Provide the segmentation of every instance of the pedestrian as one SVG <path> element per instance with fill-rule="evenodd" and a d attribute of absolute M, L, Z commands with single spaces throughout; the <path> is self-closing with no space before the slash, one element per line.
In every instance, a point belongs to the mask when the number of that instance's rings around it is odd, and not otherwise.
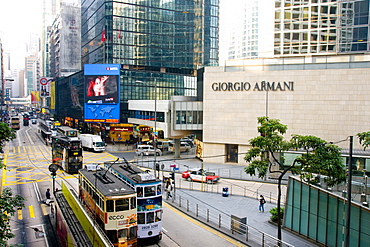
<path fill-rule="evenodd" d="M 264 212 L 264 205 L 266 202 L 263 196 L 264 195 L 260 195 L 259 203 L 260 201 L 259 206 L 259 210 L 260 212 Z"/>
<path fill-rule="evenodd" d="M 48 200 L 49 199 L 50 201 L 51 197 L 50 191 L 49 187 L 46 192 L 46 199 Z"/>
<path fill-rule="evenodd" d="M 169 200 L 167 199 L 172 198 L 171 191 L 172 191 L 172 187 L 171 183 L 168 183 L 168 186 L 166 186 L 166 193 L 167 191 L 166 195 L 167 195 L 166 199 Z"/>
<path fill-rule="evenodd" d="M 46 192 L 46 198 L 45 203 L 46 205 L 50 206 L 51 198 L 50 189 L 48 188 Z"/>

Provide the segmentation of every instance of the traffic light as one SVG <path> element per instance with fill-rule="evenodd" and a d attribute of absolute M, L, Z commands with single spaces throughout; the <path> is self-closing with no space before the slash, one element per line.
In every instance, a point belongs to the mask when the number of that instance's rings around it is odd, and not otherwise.
<path fill-rule="evenodd" d="M 158 162 L 155 164 L 155 169 L 158 171 L 160 171 L 160 166 Z"/>
<path fill-rule="evenodd" d="M 175 180 L 175 174 L 176 173 L 172 172 L 170 174 L 171 179 L 174 180 Z"/>
<path fill-rule="evenodd" d="M 51 172 L 51 175 L 54 180 L 56 177 L 56 172 L 54 171 L 55 172 Z"/>

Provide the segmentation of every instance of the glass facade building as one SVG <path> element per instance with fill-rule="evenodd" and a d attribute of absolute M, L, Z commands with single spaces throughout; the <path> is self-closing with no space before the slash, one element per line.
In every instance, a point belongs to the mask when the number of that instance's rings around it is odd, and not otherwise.
<path fill-rule="evenodd" d="M 329 54 L 346 53 L 359 53 L 369 51 L 369 42 L 368 38 L 369 32 L 369 0 L 357 1 L 335 0 L 275 0 L 275 26 L 274 49 L 274 54 L 278 56 L 291 55 Z"/>
<path fill-rule="evenodd" d="M 99 0 L 81 0 L 81 54 L 82 64 L 121 64 L 120 82 L 121 120 L 123 124 L 130 114 L 127 104 L 127 100 L 170 100 L 172 95 L 191 96 L 197 96 L 197 69 L 207 66 L 213 66 L 218 65 L 219 28 L 219 0 L 119 0 L 115 1 Z M 83 81 L 78 85 L 74 84 L 73 91 L 77 92 L 81 103 L 83 95 Z M 76 80 L 80 81 L 81 77 L 78 73 L 70 78 L 64 78 L 70 83 Z M 60 98 L 64 103 L 68 104 L 68 98 Z M 62 87 L 61 91 L 67 89 Z"/>

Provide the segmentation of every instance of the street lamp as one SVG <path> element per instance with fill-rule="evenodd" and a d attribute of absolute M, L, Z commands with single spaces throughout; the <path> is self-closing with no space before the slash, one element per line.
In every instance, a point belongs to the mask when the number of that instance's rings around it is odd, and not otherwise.
<path fill-rule="evenodd" d="M 155 91 L 154 98 L 155 102 L 154 111 L 154 135 L 155 133 L 153 140 L 154 138 L 154 159 L 153 168 L 155 176 L 158 177 L 159 177 L 159 170 L 158 172 L 158 176 L 156 174 L 156 163 L 157 165 L 156 158 L 157 154 L 156 152 L 157 148 L 156 141 L 157 125 L 157 82 L 155 77 L 154 79 L 154 83 L 140 81 L 138 80 L 135 82 L 140 83 L 147 84 L 153 86 L 154 86 Z"/>

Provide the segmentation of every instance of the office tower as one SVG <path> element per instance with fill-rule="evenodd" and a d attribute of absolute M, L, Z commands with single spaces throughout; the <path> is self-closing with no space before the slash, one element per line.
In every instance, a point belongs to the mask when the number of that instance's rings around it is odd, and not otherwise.
<path fill-rule="evenodd" d="M 369 1 L 338 1 L 316 0 L 308 0 L 304 1 L 298 0 L 275 0 L 275 26 L 274 49 L 274 54 L 278 56 L 303 55 L 350 53 L 362 53 L 369 50 L 369 43 L 368 39 L 369 31 Z"/>
<path fill-rule="evenodd" d="M 81 17 L 80 18 L 81 11 L 80 7 L 73 4 L 60 3 L 60 11 L 50 28 L 50 40 L 49 44 L 50 64 L 50 76 L 53 78 L 68 76 L 81 70 L 81 27 L 80 23 Z"/>
<path fill-rule="evenodd" d="M 81 2 L 81 52 L 82 64 L 120 64 L 120 123 L 128 123 L 129 116 L 135 118 L 136 111 L 129 111 L 128 100 L 169 100 L 173 95 L 184 96 L 197 96 L 197 71 L 200 67 L 218 65 L 218 22 L 219 0 L 205 0 L 201 1 L 189 0 L 143 1 L 121 0 L 123 1 L 85 0 Z M 83 71 L 57 81 L 56 88 L 56 118 L 65 119 L 75 125 L 84 121 L 81 103 L 85 94 Z M 157 121 L 164 121 L 163 112 L 157 111 Z M 154 112 L 144 112 L 152 119 Z"/>
<path fill-rule="evenodd" d="M 227 49 L 228 51 L 227 59 L 237 59 L 252 58 L 269 57 L 273 56 L 273 41 L 274 0 L 266 0 L 262 1 L 254 0 L 234 0 L 232 6 L 227 6 L 228 10 L 228 14 L 225 14 L 225 22 L 229 23 L 227 33 L 228 41 L 229 45 Z"/>
<path fill-rule="evenodd" d="M 157 99 L 168 99 L 173 95 L 179 95 L 196 96 L 196 70 L 202 66 L 218 65 L 218 0 L 191 1 L 185 0 L 151 1 L 135 1 L 125 0 L 116 2 L 100 0 L 93 1 L 86 0 L 81 3 L 82 47 L 82 64 L 121 64 L 121 102 L 130 99 L 154 99 L 154 87 L 148 84 L 158 84 Z"/>

